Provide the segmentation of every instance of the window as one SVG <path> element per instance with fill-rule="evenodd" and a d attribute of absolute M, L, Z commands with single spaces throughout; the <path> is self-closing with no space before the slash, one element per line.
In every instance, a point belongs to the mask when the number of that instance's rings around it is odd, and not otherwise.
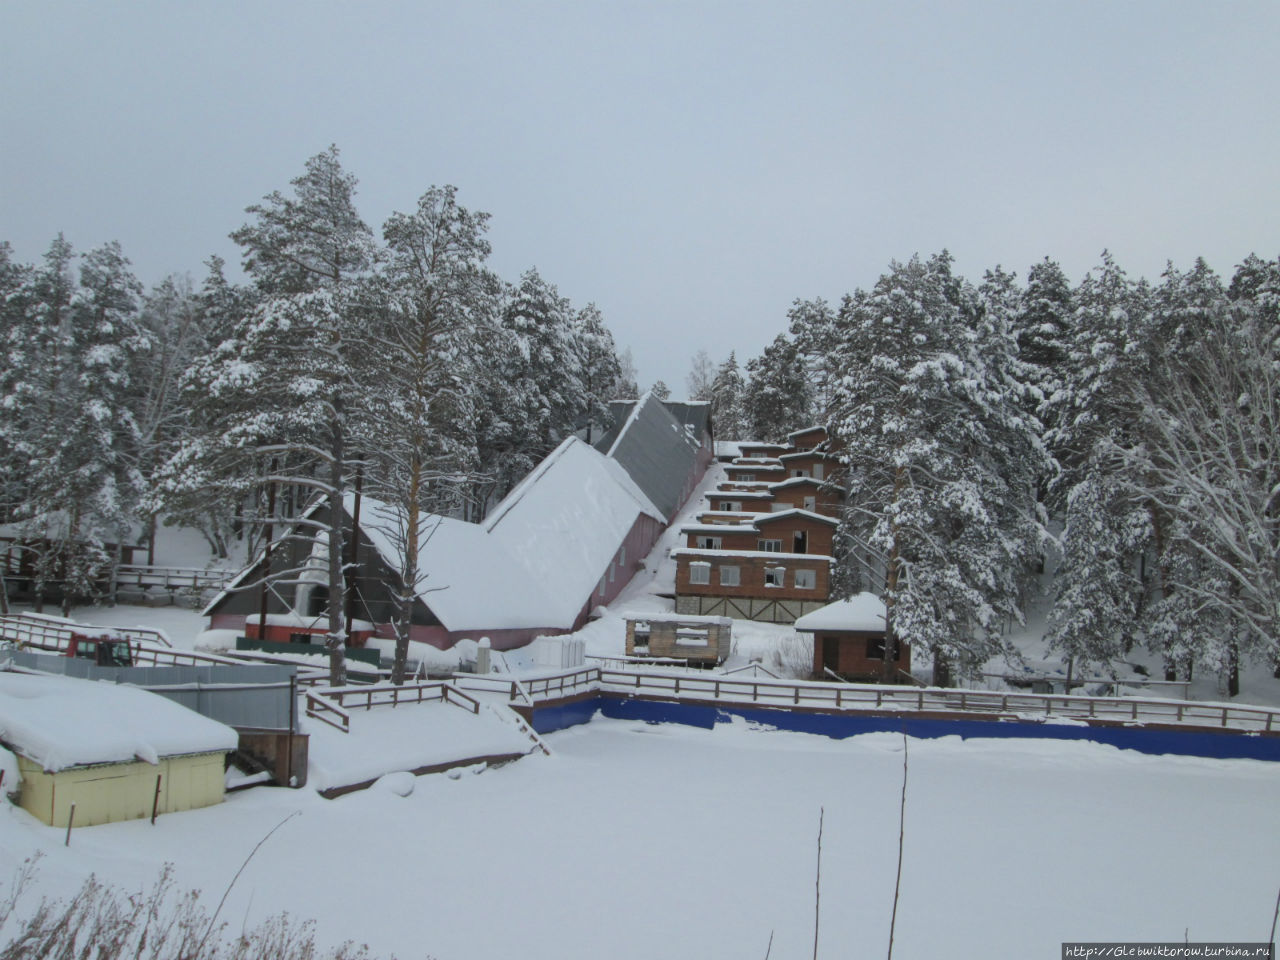
<path fill-rule="evenodd" d="M 710 584 L 710 574 L 711 564 L 706 562 L 696 562 L 690 562 L 690 575 L 689 582 L 692 584 Z"/>
<path fill-rule="evenodd" d="M 698 549 L 720 550 L 722 546 L 722 538 L 717 536 L 697 536 L 695 542 Z"/>
<path fill-rule="evenodd" d="M 816 463 L 813 468 L 813 478 L 819 480 L 823 479 L 823 463 Z"/>
<path fill-rule="evenodd" d="M 780 587 L 785 585 L 786 567 L 770 567 L 765 569 L 765 586 Z"/>
<path fill-rule="evenodd" d="M 606 594 L 606 578 L 602 575 L 598 585 L 598 594 L 602 599 Z"/>
<path fill-rule="evenodd" d="M 811 590 L 816 588 L 816 572 L 813 570 L 796 570 L 794 573 L 794 584 L 797 589 L 806 589 Z"/>
<path fill-rule="evenodd" d="M 743 482 L 750 482 L 755 480 L 755 476 L 754 472 L 744 472 L 739 474 L 738 481 Z"/>
<path fill-rule="evenodd" d="M 758 550 L 762 552 L 774 552 L 778 553 L 782 552 L 781 539 L 762 539 L 758 541 Z"/>
<path fill-rule="evenodd" d="M 626 551 L 625 546 L 619 549 L 618 564 L 619 568 L 625 568 L 626 564 Z"/>
<path fill-rule="evenodd" d="M 742 503 L 739 501 L 722 501 L 719 506 L 719 510 L 737 512 L 742 510 Z"/>
<path fill-rule="evenodd" d="M 740 568 L 737 566 L 721 566 L 719 569 L 719 578 L 721 586 L 740 586 Z"/>
<path fill-rule="evenodd" d="M 816 496 L 807 496 L 803 498 L 803 508 L 808 511 L 812 512 L 816 512 Z"/>
<path fill-rule="evenodd" d="M 792 509 L 792 505 L 790 503 L 780 502 L 775 502 L 771 504 L 771 512 L 781 512 L 787 510 Z"/>
<path fill-rule="evenodd" d="M 808 477 L 808 471 L 803 469 L 796 469 L 792 471 L 792 477 L 797 478 Z"/>

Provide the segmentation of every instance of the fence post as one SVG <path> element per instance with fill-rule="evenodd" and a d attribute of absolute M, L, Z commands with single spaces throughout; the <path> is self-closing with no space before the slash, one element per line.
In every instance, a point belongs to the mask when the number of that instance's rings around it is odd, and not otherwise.
<path fill-rule="evenodd" d="M 155 791 L 153 801 L 153 807 L 151 817 L 151 824 L 154 825 L 156 821 L 158 813 L 158 805 L 160 796 L 162 775 L 157 773 Z"/>
<path fill-rule="evenodd" d="M 64 844 L 64 846 L 70 847 L 69 845 L 76 806 L 74 800 L 70 805 L 68 822 Z"/>

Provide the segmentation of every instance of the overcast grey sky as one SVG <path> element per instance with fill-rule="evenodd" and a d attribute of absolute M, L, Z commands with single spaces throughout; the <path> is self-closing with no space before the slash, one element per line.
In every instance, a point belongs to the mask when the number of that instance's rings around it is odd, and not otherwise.
<path fill-rule="evenodd" d="M 1168 259 L 1185 268 L 1200 254 L 1225 277 L 1246 254 L 1280 255 L 1280 2 L 1213 2 L 827 3 L 452 2 L 448 3 L 0 2 L 0 233 L 22 261 L 36 261 L 59 230 L 81 251 L 118 238 L 146 284 L 174 271 L 201 277 L 210 253 L 239 263 L 228 233 L 246 220 L 242 209 L 301 173 L 305 159 L 335 142 L 360 182 L 358 204 L 375 231 L 393 210 L 410 210 L 428 185 L 454 183 L 464 206 L 491 212 L 492 265 L 509 281 L 533 265 L 577 305 L 597 302 L 620 345 L 632 349 L 643 386 L 661 377 L 680 394 L 693 352 L 704 347 L 718 363 L 734 348 L 743 362 L 785 328 L 785 312 L 796 297 L 831 299 L 873 282 L 890 261 L 948 248 L 970 280 L 998 263 L 1019 273 L 1049 254 L 1077 281 L 1107 247 L 1130 273 L 1156 280 Z"/>

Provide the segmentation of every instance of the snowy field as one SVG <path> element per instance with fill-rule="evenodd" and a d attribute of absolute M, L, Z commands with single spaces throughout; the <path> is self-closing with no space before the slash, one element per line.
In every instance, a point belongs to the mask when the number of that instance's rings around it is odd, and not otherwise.
<path fill-rule="evenodd" d="M 824 807 L 820 957 L 881 956 L 886 947 L 896 865 L 903 742 L 897 735 L 869 734 L 844 741 L 726 724 L 710 730 L 599 719 L 548 737 L 554 757 L 531 756 L 498 769 L 417 778 L 392 777 L 368 791 L 326 802 L 311 790 L 255 788 L 205 810 L 78 830 L 64 849 L 62 831 L 42 826 L 15 806 L 0 807 L 0 863 L 11 865 L 40 850 L 38 891 L 69 896 L 88 873 L 136 889 L 149 888 L 164 862 L 174 862 L 179 884 L 200 888 L 211 908 L 255 844 L 286 817 L 297 812 L 262 847 L 230 894 L 223 915 L 235 930 L 279 910 L 316 919 L 320 942 L 365 941 L 378 955 L 406 958 L 763 958 L 772 932 L 772 958 L 811 957 L 818 808 Z M 1280 764 L 1146 756 L 1090 743 L 950 739 L 910 742 L 903 874 L 894 957 L 1055 957 L 1063 940 L 1263 940 L 1269 930 L 1278 881 Z"/>

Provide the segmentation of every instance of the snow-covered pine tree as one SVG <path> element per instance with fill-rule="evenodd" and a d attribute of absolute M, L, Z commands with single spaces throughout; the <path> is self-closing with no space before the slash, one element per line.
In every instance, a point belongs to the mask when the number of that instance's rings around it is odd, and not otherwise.
<path fill-rule="evenodd" d="M 503 324 L 514 336 L 519 354 L 521 388 L 518 393 L 528 450 L 537 460 L 553 449 L 567 436 L 574 432 L 588 405 L 579 354 L 575 347 L 574 314 L 569 300 L 561 296 L 556 287 L 543 279 L 536 269 L 529 269 L 511 290 L 503 311 Z"/>
<path fill-rule="evenodd" d="M 1144 592 L 1139 566 L 1153 535 L 1147 501 L 1123 475 L 1125 467 L 1116 451 L 1129 448 L 1136 435 L 1137 418 L 1130 386 L 1145 379 L 1148 367 L 1143 357 L 1150 312 L 1148 288 L 1130 280 L 1108 252 L 1104 252 L 1100 266 L 1086 276 L 1073 295 L 1076 306 L 1071 345 L 1061 382 L 1052 397 L 1048 414 L 1055 426 L 1046 433 L 1049 447 L 1057 452 L 1060 469 L 1051 491 L 1065 507 L 1061 562 L 1055 581 L 1056 599 L 1049 619 L 1049 648 L 1065 656 L 1102 665 L 1131 646 Z"/>
<path fill-rule="evenodd" d="M 0 460 L 0 523 L 10 523 L 25 491 L 25 470 L 20 468 L 18 457 L 28 426 L 26 420 L 32 386 L 28 380 L 30 356 L 33 335 L 31 293 L 32 266 L 15 262 L 9 242 L 0 242 L 0 446 L 10 453 Z"/>
<path fill-rule="evenodd" d="M 618 398 L 617 387 L 622 372 L 612 335 L 606 325 L 602 313 L 593 302 L 578 312 L 574 324 L 574 339 L 577 365 L 583 390 L 584 414 L 587 443 L 592 443 L 598 434 L 608 430 L 611 425 L 610 402 Z"/>
<path fill-rule="evenodd" d="M 895 262 L 869 293 L 858 292 L 843 299 L 840 322 L 844 333 L 837 360 L 845 374 L 834 390 L 831 428 L 849 477 L 850 490 L 840 529 L 850 555 L 870 558 L 873 588 L 885 598 L 891 635 L 932 653 L 936 684 L 950 684 L 952 667 L 973 668 L 1001 650 L 1000 632 L 1007 619 L 1018 619 L 1024 576 L 1044 536 L 1034 506 L 1033 477 L 1046 467 L 1035 424 L 1022 414 L 1020 387 L 1012 373 L 1014 341 L 1003 316 L 988 315 L 976 291 L 951 272 L 951 257 L 944 252 L 925 261 Z"/>
<path fill-rule="evenodd" d="M 375 258 L 375 243 L 353 204 L 357 179 L 342 169 L 336 146 L 307 160 L 304 173 L 293 180 L 291 196 L 276 191 L 246 210 L 254 218 L 231 235 L 244 251 L 244 265 L 260 296 L 235 325 L 230 336 L 192 367 L 187 379 L 187 391 L 203 391 L 208 421 L 199 436 L 177 453 L 169 472 L 182 476 L 187 466 L 237 454 L 276 464 L 265 480 L 310 489 L 326 500 L 326 519 L 316 532 L 324 539 L 327 556 L 327 647 L 330 658 L 330 683 L 345 683 L 345 581 L 343 567 L 343 497 L 349 478 L 348 418 L 371 378 L 364 366 L 368 359 L 367 315 L 361 312 L 362 285 Z"/>
<path fill-rule="evenodd" d="M 782 442 L 789 432 L 809 426 L 814 417 L 809 380 L 805 363 L 794 342 L 781 333 L 762 353 L 747 363 L 748 378 L 743 399 L 743 407 L 751 437 L 756 440 Z"/>
<path fill-rule="evenodd" d="M 22 509 L 25 527 L 50 541 L 62 584 L 62 606 L 65 616 L 75 597 L 91 597 L 117 558 L 104 549 L 108 540 L 121 545 L 128 537 L 142 490 L 142 477 L 138 470 L 139 434 L 132 407 L 131 359 L 151 349 L 153 341 L 137 322 L 137 306 L 142 290 L 117 242 L 111 242 L 81 257 L 79 284 L 64 309 L 59 275 L 64 267 L 51 264 L 51 300 L 44 303 L 47 313 L 41 322 L 53 324 L 61 314 L 60 333 L 55 339 L 53 393 L 41 405 L 45 410 L 32 431 L 29 494 Z"/>
<path fill-rule="evenodd" d="M 215 255 L 206 262 L 208 273 L 195 297 L 200 342 L 204 344 L 203 350 L 191 356 L 178 378 L 176 405 L 183 424 L 154 470 L 143 509 L 154 516 L 163 512 L 168 522 L 200 530 L 215 557 L 226 559 L 233 536 L 248 536 L 249 555 L 255 551 L 258 526 L 241 522 L 246 509 L 255 516 L 263 512 L 254 504 L 264 485 L 257 460 L 250 451 L 230 446 L 222 431 L 228 397 L 210 394 L 205 388 L 207 377 L 214 375 L 211 361 L 221 351 L 233 354 L 236 325 L 251 311 L 257 295 L 253 289 L 228 283 L 224 272 L 225 262 Z"/>
<path fill-rule="evenodd" d="M 534 387 L 523 377 L 527 362 L 517 335 L 503 323 L 498 323 L 490 330 L 485 348 L 486 356 L 471 389 L 474 410 L 473 443 L 477 452 L 478 472 L 464 506 L 464 517 L 472 522 L 482 522 L 491 504 L 508 491 L 537 464 L 539 446 L 534 442 L 535 430 L 528 414 L 536 407 Z"/>
<path fill-rule="evenodd" d="M 180 396 L 181 377 L 194 358 L 208 351 L 199 296 L 186 275 L 171 275 L 160 282 L 143 298 L 139 321 L 154 345 L 151 350 L 134 357 L 132 375 L 136 388 L 134 403 L 139 436 L 139 471 L 149 483 L 159 466 L 172 454 L 188 424 L 188 415 Z M 142 534 L 153 546 L 157 514 L 149 509 L 151 498 L 143 498 L 145 528 Z"/>
<path fill-rule="evenodd" d="M 1129 381 L 1141 441 L 1123 451 L 1127 479 L 1154 504 L 1153 515 L 1166 518 L 1163 531 L 1168 558 L 1160 568 L 1163 600 L 1181 599 L 1186 609 L 1176 621 L 1165 623 L 1178 609 L 1148 619 L 1152 642 L 1163 642 L 1183 628 L 1196 630 L 1196 649 L 1174 651 L 1214 662 L 1226 671 L 1229 694 L 1237 693 L 1240 662 L 1255 658 L 1273 665 L 1280 659 L 1280 492 L 1280 456 L 1274 439 L 1280 435 L 1280 342 L 1273 299 L 1248 276 L 1233 281 L 1234 301 L 1221 300 L 1221 286 L 1200 261 L 1188 274 L 1169 271 L 1158 299 L 1150 376 Z M 1272 297 L 1280 290 L 1280 266 L 1273 265 Z M 1240 295 L 1252 286 L 1254 295 Z"/>
<path fill-rule="evenodd" d="M 13 279 L 20 284 L 7 295 L 4 337 L 4 365 L 0 367 L 0 438 L 6 443 L 9 482 L 6 491 L 8 519 L 21 521 L 20 533 L 28 548 L 36 576 L 34 591 L 36 610 L 42 609 L 49 581 L 56 578 L 61 557 L 52 545 L 54 531 L 44 523 L 47 517 L 32 500 L 36 493 L 32 479 L 47 455 L 54 436 L 48 426 L 59 411 L 60 385 L 70 366 L 70 314 L 76 283 L 73 267 L 75 256 L 71 245 L 60 233 L 51 244 L 38 268 L 21 268 Z"/>
<path fill-rule="evenodd" d="M 837 314 L 826 300 L 819 298 L 809 301 L 796 299 L 787 314 L 790 332 L 806 367 L 812 404 L 818 420 L 824 419 L 832 399 L 833 387 L 841 374 L 833 362 L 840 336 L 837 324 Z"/>
<path fill-rule="evenodd" d="M 712 386 L 711 397 L 711 415 L 716 435 L 727 440 L 740 440 L 755 439 L 748 436 L 743 407 L 745 384 L 735 353 L 731 351 L 727 360 L 718 367 Z"/>
<path fill-rule="evenodd" d="M 1069 357 L 1072 319 L 1074 310 L 1070 284 L 1057 262 L 1047 257 L 1030 268 L 1014 320 L 1014 327 L 1025 378 L 1029 389 L 1029 411 L 1040 419 L 1047 432 L 1058 425 L 1051 415 L 1055 409 L 1054 399 L 1061 389 Z"/>
<path fill-rule="evenodd" d="M 418 567 L 419 551 L 442 514 L 461 512 L 461 499 L 473 479 L 478 457 L 474 431 L 475 383 L 483 377 L 481 356 L 496 325 L 500 283 L 483 265 L 491 249 L 484 237 L 489 214 L 469 211 L 457 203 L 455 187 L 430 187 L 411 214 L 394 213 L 383 226 L 388 258 L 376 290 L 381 303 L 375 337 L 377 376 L 370 394 L 364 433 L 373 462 L 368 484 L 381 500 L 394 508 L 394 518 L 362 519 L 362 523 L 383 523 L 384 532 L 399 547 L 401 582 L 392 683 L 404 683 L 413 606 L 428 573 Z"/>

